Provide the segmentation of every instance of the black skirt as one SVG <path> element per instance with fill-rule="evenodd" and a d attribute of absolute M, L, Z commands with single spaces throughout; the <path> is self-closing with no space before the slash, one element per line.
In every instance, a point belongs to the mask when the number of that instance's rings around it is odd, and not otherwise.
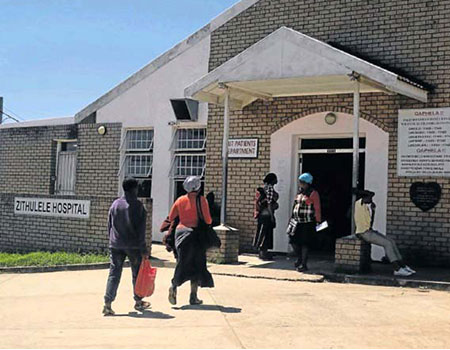
<path fill-rule="evenodd" d="M 207 287 L 211 288 L 214 287 L 214 282 L 211 274 L 207 269 L 206 250 L 200 240 L 200 236 L 198 232 L 194 230 L 194 232 L 184 233 L 182 239 L 176 239 L 178 244 L 176 246 L 177 256 L 177 262 L 172 283 L 175 286 L 181 286 L 184 282 L 189 281 L 197 282 L 200 287 Z"/>
<path fill-rule="evenodd" d="M 290 242 L 291 244 L 311 246 L 315 237 L 316 231 L 315 226 L 316 226 L 315 222 L 310 222 L 308 223 L 300 223 L 298 224 L 294 235 L 290 237 Z"/>
<path fill-rule="evenodd" d="M 257 230 L 253 240 L 253 246 L 259 250 L 266 250 L 273 249 L 273 237 L 274 225 L 271 219 L 270 213 L 262 211 L 258 218 Z"/>

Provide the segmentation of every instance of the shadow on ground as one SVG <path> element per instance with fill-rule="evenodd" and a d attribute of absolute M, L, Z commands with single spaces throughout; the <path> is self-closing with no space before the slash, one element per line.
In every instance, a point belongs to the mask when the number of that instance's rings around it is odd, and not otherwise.
<path fill-rule="evenodd" d="M 173 307 L 173 309 L 178 310 L 192 310 L 213 311 L 219 311 L 225 313 L 240 313 L 242 309 L 241 308 L 231 307 L 227 307 L 219 305 L 210 305 L 204 304 L 202 305 L 186 305 L 179 307 Z"/>
<path fill-rule="evenodd" d="M 146 310 L 142 312 L 136 312 L 134 311 L 127 314 L 117 314 L 112 317 L 128 317 L 136 318 L 157 319 L 171 319 L 176 318 L 173 316 L 162 312 L 156 311 Z"/>

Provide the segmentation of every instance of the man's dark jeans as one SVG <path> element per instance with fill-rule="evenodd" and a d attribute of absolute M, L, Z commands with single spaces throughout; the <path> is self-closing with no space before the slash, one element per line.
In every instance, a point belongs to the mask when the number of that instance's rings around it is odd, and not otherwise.
<path fill-rule="evenodd" d="M 124 262 L 126 257 L 129 259 L 132 271 L 133 292 L 142 259 L 142 253 L 137 249 L 123 249 L 125 250 L 110 248 L 110 268 L 109 275 L 107 283 L 106 291 L 104 299 L 106 303 L 111 303 L 115 300 L 117 292 L 118 287 L 120 282 Z M 139 301 L 143 299 L 135 294 L 134 295 L 134 301 Z"/>

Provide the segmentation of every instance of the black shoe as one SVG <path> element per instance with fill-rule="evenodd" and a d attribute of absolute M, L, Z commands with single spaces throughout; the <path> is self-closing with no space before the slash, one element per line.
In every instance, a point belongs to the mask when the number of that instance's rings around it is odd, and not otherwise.
<path fill-rule="evenodd" d="M 308 267 L 305 265 L 301 264 L 299 265 L 301 266 L 297 267 L 297 271 L 300 272 L 304 272 L 308 271 Z"/>
<path fill-rule="evenodd" d="M 301 260 L 299 257 L 299 260 L 298 258 L 294 264 L 295 268 L 298 268 L 301 264 Z"/>
<path fill-rule="evenodd" d="M 177 295 L 176 287 L 175 289 L 172 285 L 169 289 L 169 292 L 168 299 L 171 305 L 176 305 L 177 301 L 176 297 Z"/>
<path fill-rule="evenodd" d="M 114 316 L 115 314 L 115 313 L 112 309 L 110 304 L 105 304 L 103 308 L 103 311 L 102 312 L 104 316 Z"/>
<path fill-rule="evenodd" d="M 190 305 L 199 305 L 203 304 L 203 301 L 199 299 L 198 299 L 197 295 L 192 295 L 191 293 L 190 299 L 189 301 Z"/>

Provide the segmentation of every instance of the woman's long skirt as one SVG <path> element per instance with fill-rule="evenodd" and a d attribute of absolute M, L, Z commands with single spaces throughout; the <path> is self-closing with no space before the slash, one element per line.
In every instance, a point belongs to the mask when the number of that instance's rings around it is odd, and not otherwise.
<path fill-rule="evenodd" d="M 184 282 L 189 281 L 197 282 L 200 287 L 214 287 L 214 282 L 211 274 L 207 269 L 206 249 L 204 247 L 201 243 L 199 233 L 195 230 L 191 232 L 181 231 L 177 231 L 175 235 L 176 245 L 176 249 L 178 257 L 173 279 L 172 281 L 172 285 L 177 286 L 181 286 Z"/>
<path fill-rule="evenodd" d="M 290 237 L 290 243 L 299 246 L 305 246 L 310 247 L 314 241 L 315 235 L 316 235 L 316 231 L 315 229 L 316 225 L 313 221 L 308 223 L 300 223 L 298 224 L 294 235 Z"/>
<path fill-rule="evenodd" d="M 271 249 L 273 249 L 273 237 L 274 225 L 271 219 L 270 213 L 262 211 L 258 217 L 257 230 L 253 242 L 253 246 L 259 250 L 264 251 Z"/>

